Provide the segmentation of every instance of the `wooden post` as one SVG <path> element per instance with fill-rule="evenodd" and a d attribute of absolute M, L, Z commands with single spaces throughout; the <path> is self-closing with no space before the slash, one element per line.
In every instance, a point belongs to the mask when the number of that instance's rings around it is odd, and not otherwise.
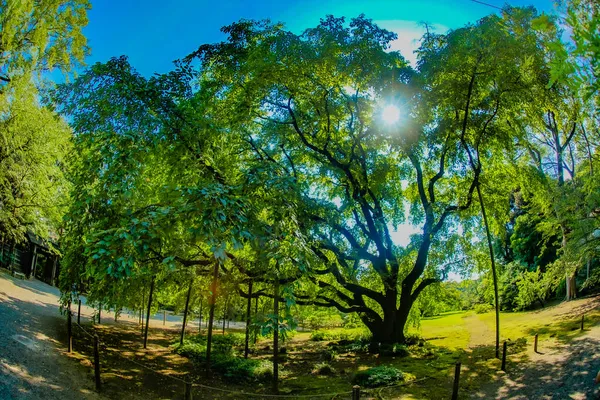
<path fill-rule="evenodd" d="M 67 318 L 68 348 L 68 352 L 71 353 L 72 351 L 72 324 L 71 305 L 71 301 L 68 301 L 67 314 Z"/>
<path fill-rule="evenodd" d="M 166 323 L 166 310 L 163 310 L 163 327 Z"/>
<path fill-rule="evenodd" d="M 352 388 L 352 400 L 359 400 L 360 396 L 360 386 L 356 385 L 355 384 Z"/>
<path fill-rule="evenodd" d="M 98 310 L 98 324 L 101 324 L 101 305 L 100 303 Z"/>
<path fill-rule="evenodd" d="M 538 353 L 538 334 L 536 334 L 534 340 L 534 352 L 537 353 Z"/>
<path fill-rule="evenodd" d="M 143 348 L 146 349 L 147 347 L 148 330 L 149 324 L 150 313 L 151 309 L 153 294 L 155 283 L 155 276 L 152 276 L 148 301 L 147 313 L 146 318 L 146 322 L 145 326 L 144 335 Z"/>
<path fill-rule="evenodd" d="M 502 371 L 506 371 L 506 359 L 507 347 L 507 343 L 508 342 L 504 341 L 503 346 L 502 362 L 501 369 Z"/>
<path fill-rule="evenodd" d="M 455 366 L 455 372 L 454 379 L 452 396 L 452 400 L 456 400 L 458 399 L 459 385 L 460 376 L 461 364 L 459 361 Z"/>
<path fill-rule="evenodd" d="M 186 382 L 185 385 L 185 400 L 192 400 L 192 384 Z"/>
<path fill-rule="evenodd" d="M 583 331 L 584 329 L 584 322 L 585 314 L 583 314 L 581 318 L 581 325 L 580 330 Z"/>
<path fill-rule="evenodd" d="M 80 324 L 81 307 L 81 299 L 79 299 L 78 302 L 78 309 L 77 324 Z"/>
<path fill-rule="evenodd" d="M 97 335 L 94 335 L 94 361 L 95 381 L 96 389 L 99 391 L 101 388 L 100 371 L 99 350 L 99 340 Z"/>
<path fill-rule="evenodd" d="M 248 359 L 249 347 L 249 339 L 250 327 L 251 317 L 250 312 L 251 314 L 251 308 L 252 290 L 253 282 L 250 280 L 248 284 L 248 295 L 246 315 L 245 341 L 244 358 Z"/>

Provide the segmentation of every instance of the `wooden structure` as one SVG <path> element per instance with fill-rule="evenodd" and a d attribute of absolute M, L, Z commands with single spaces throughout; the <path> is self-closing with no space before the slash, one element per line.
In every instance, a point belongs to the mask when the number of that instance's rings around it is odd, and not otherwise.
<path fill-rule="evenodd" d="M 0 265 L 17 275 L 23 274 L 28 278 L 34 277 L 51 285 L 57 286 L 59 273 L 59 257 L 52 250 L 56 245 L 43 240 L 29 231 L 26 235 L 26 241 L 21 243 L 2 241 L 0 243 Z"/>

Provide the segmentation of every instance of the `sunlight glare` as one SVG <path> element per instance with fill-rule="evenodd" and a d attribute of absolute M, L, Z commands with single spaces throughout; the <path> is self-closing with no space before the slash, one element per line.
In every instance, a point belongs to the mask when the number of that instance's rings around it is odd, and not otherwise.
<path fill-rule="evenodd" d="M 400 118 L 400 111 L 398 107 L 394 105 L 388 105 L 383 109 L 382 114 L 382 118 L 385 123 L 390 125 L 396 123 Z"/>

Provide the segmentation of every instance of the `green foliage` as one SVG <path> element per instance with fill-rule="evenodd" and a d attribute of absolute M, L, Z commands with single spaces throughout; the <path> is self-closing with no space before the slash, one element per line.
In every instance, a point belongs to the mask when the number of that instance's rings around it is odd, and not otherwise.
<path fill-rule="evenodd" d="M 300 35 L 286 30 L 284 25 L 244 20 L 222 28 L 227 38 L 221 43 L 203 45 L 166 74 L 143 78 L 124 57 L 93 66 L 72 83 L 57 90 L 53 98 L 75 131 L 71 178 L 73 186 L 62 245 L 65 252 L 60 279 L 65 302 L 75 292 L 88 291 L 90 302 L 110 307 L 139 307 L 151 278 L 160 281 L 157 298 L 175 309 L 182 308 L 188 284 L 206 287 L 215 262 L 219 276 L 216 294 L 235 292 L 253 280 L 255 293 L 281 298 L 282 311 L 276 316 L 265 298 L 252 327 L 265 337 L 279 331 L 284 341 L 295 328 L 296 319 L 313 328 L 343 325 L 357 331 L 313 330 L 311 340 L 335 340 L 384 343 L 384 353 L 394 353 L 394 342 L 407 342 L 406 326 L 419 326 L 420 318 L 490 302 L 493 294 L 480 214 L 474 194 L 482 190 L 493 236 L 502 237 L 501 289 L 504 309 L 524 308 L 554 290 L 559 274 L 575 274 L 582 264 L 598 258 L 596 239 L 598 194 L 597 122 L 590 118 L 592 107 L 567 84 L 551 84 L 552 64 L 564 58 L 566 49 L 553 48 L 560 31 L 553 19 L 538 15 L 533 8 L 506 8 L 501 15 L 490 15 L 473 24 L 441 34 L 428 31 L 421 42 L 416 68 L 411 68 L 399 53 L 387 50 L 396 36 L 362 15 L 351 20 L 329 16 Z M 400 103 L 406 111 L 404 120 L 393 126 L 380 122 L 381 103 Z M 398 246 L 391 232 L 406 222 L 419 227 L 407 246 Z M 451 273 L 467 275 L 476 270 L 481 279 L 439 284 Z M 240 301 L 221 298 L 224 313 L 241 310 Z M 235 340 L 224 338 L 222 354 L 235 347 Z M 229 359 L 223 368 L 246 368 Z"/>
<path fill-rule="evenodd" d="M 211 357 L 211 368 L 231 381 L 264 381 L 272 378 L 272 362 L 264 360 L 246 359 L 233 355 L 233 350 L 224 343 L 235 343 L 235 339 L 229 338 L 220 340 L 216 338 L 228 336 L 213 335 L 214 345 L 214 352 Z M 186 340 L 182 346 L 177 345 L 175 348 L 176 353 L 188 358 L 194 363 L 200 366 L 206 363 L 206 345 L 201 336 L 197 335 L 190 341 Z"/>
<path fill-rule="evenodd" d="M 480 304 L 476 304 L 473 308 L 474 311 L 478 314 L 483 314 L 491 311 L 494 310 L 494 306 L 490 304 L 486 303 L 482 303 Z"/>
<path fill-rule="evenodd" d="M 376 367 L 370 368 L 356 373 L 353 379 L 353 383 L 361 386 L 362 387 L 375 387 L 391 385 L 405 380 L 404 374 L 399 370 L 393 367 L 381 365 Z"/>
<path fill-rule="evenodd" d="M 516 283 L 518 290 L 518 294 L 515 299 L 517 310 L 522 310 L 530 308 L 535 302 L 539 302 L 542 307 L 553 283 L 550 281 L 551 275 L 550 273 L 542 275 L 539 269 L 538 270 L 525 272 L 520 276 Z"/>
<path fill-rule="evenodd" d="M 0 138 L 1 144 L 0 157 L 0 233 L 5 241 L 24 242 L 26 231 L 31 231 L 43 239 L 57 240 L 59 227 L 69 201 L 69 184 L 65 176 L 71 152 L 71 129 L 52 110 L 41 105 L 39 99 L 44 96 L 49 85 L 45 72 L 59 69 L 66 74 L 81 64 L 87 52 L 86 40 L 81 31 L 87 23 L 86 13 L 90 6 L 87 0 L 4 1 L 0 6 L 2 44 L 0 80 Z"/>
<path fill-rule="evenodd" d="M 245 345 L 245 335 L 240 333 L 228 333 L 224 335 L 212 335 L 212 350 L 216 353 L 233 355 L 235 351 L 235 347 L 240 347 Z M 207 340 L 207 335 L 196 334 L 196 335 L 187 336 L 185 343 L 189 342 L 190 343 L 206 346 Z"/>
<path fill-rule="evenodd" d="M 368 340 L 370 336 L 369 332 L 363 328 L 356 328 L 352 329 L 344 329 L 322 330 L 318 330 L 311 332 L 310 340 L 315 341 L 332 341 L 336 340 L 353 341 Z"/>

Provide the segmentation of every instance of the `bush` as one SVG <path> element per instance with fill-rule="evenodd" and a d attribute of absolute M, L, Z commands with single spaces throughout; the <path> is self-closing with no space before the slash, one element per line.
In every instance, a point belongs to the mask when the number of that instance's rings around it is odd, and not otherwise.
<path fill-rule="evenodd" d="M 321 363 L 316 364 L 313 370 L 312 371 L 313 374 L 320 375 L 332 375 L 335 371 L 329 364 L 325 362 L 321 362 Z"/>
<path fill-rule="evenodd" d="M 486 303 L 481 303 L 483 304 L 477 304 L 474 306 L 474 310 L 477 314 L 481 314 L 489 312 L 493 310 L 495 308 L 491 305 Z"/>
<path fill-rule="evenodd" d="M 379 354 L 382 356 L 393 356 L 404 357 L 409 355 L 408 349 L 405 345 L 399 344 L 381 344 L 379 347 Z"/>
<path fill-rule="evenodd" d="M 359 371 L 353 378 L 353 383 L 365 387 L 376 387 L 394 384 L 394 383 L 401 382 L 405 380 L 404 374 L 399 370 L 393 367 L 381 365 L 383 366 L 374 367 L 363 371 Z"/>
<path fill-rule="evenodd" d="M 322 358 L 326 361 L 334 361 L 336 360 L 338 356 L 338 352 L 336 350 L 330 349 L 326 349 L 322 354 Z"/>
<path fill-rule="evenodd" d="M 263 360 L 246 359 L 234 356 L 232 347 L 227 345 L 231 343 L 236 343 L 236 338 L 229 335 L 213 336 L 214 350 L 211 359 L 211 368 L 225 377 L 232 381 L 260 381 L 267 380 L 272 378 L 272 362 Z M 188 358 L 195 364 L 201 365 L 206 362 L 206 339 L 197 335 L 194 337 L 190 337 L 190 341 L 186 341 L 182 346 L 176 346 L 174 352 Z"/>
<path fill-rule="evenodd" d="M 321 341 L 328 340 L 326 332 L 321 330 L 318 330 L 311 332 L 310 340 L 313 341 Z"/>
<path fill-rule="evenodd" d="M 175 349 L 175 353 L 181 355 L 190 359 L 195 363 L 203 363 L 206 359 L 206 346 L 198 343 L 194 343 L 184 342 L 184 344 L 180 346 L 178 345 Z"/>

